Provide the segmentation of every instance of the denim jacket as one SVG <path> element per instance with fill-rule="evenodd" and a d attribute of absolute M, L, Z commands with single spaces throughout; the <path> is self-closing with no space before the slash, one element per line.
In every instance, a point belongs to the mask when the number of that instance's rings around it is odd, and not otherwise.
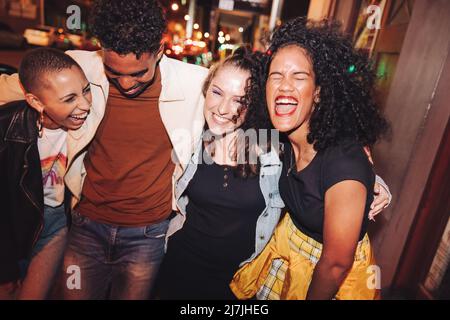
<path fill-rule="evenodd" d="M 259 176 L 259 182 L 266 206 L 259 216 L 257 221 L 256 228 L 255 251 L 249 258 L 241 263 L 242 265 L 251 261 L 261 252 L 270 239 L 280 218 L 281 212 L 284 205 L 279 193 L 278 184 L 282 169 L 282 163 L 279 158 L 278 153 L 272 147 L 272 151 L 259 156 L 261 166 Z M 189 201 L 188 197 L 184 193 L 189 183 L 195 175 L 198 165 L 202 160 L 202 147 L 203 141 L 201 139 L 197 146 L 193 155 L 184 173 L 175 185 L 175 198 L 179 212 L 176 217 L 171 220 L 168 232 L 166 238 L 166 247 L 168 237 L 180 229 L 181 229 L 186 218 L 186 208 Z"/>

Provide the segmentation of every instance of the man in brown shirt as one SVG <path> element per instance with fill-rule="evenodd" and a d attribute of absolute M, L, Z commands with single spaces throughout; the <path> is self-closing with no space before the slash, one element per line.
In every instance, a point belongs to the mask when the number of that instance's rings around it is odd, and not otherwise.
<path fill-rule="evenodd" d="M 161 90 L 161 74 L 157 67 L 153 83 L 137 97 L 132 99 L 123 96 L 114 85 L 110 87 L 108 100 L 104 117 L 94 139 L 89 148 L 85 163 L 87 174 L 83 187 L 81 201 L 76 210 L 92 220 L 108 224 L 130 227 L 144 226 L 158 223 L 167 219 L 171 211 L 171 177 L 175 167 L 171 159 L 171 144 L 159 113 L 158 103 Z"/>
<path fill-rule="evenodd" d="M 161 100 L 170 108 L 168 101 L 185 101 L 174 109 L 177 117 L 183 117 L 191 130 L 195 127 L 189 121 L 200 116 L 195 95 L 201 96 L 201 83 L 206 75 L 205 69 L 175 61 L 163 56 L 162 36 L 166 23 L 161 7 L 153 0 L 98 0 L 93 7 L 93 30 L 103 45 L 102 56 L 104 72 L 110 84 L 101 88 L 106 101 L 104 114 L 97 131 L 87 148 L 87 154 L 84 158 L 84 168 L 81 172 L 82 189 L 77 189 L 76 183 L 67 184 L 78 203 L 72 211 L 72 226 L 64 259 L 64 269 L 67 273 L 63 286 L 64 299 L 146 299 L 150 296 L 154 280 L 164 254 L 165 237 L 172 211 L 172 181 L 175 165 L 172 159 L 174 141 L 168 130 L 169 124 L 172 131 L 177 128 L 174 120 L 167 116 L 170 112 L 161 110 Z M 183 74 L 186 79 L 177 84 L 172 80 L 175 73 Z M 198 85 L 198 89 L 192 89 L 192 78 Z M 76 180 L 73 175 L 65 183 Z M 80 166 L 76 159 L 72 167 Z M 94 78 L 101 79 L 103 75 L 94 75 Z M 81 56 L 87 56 L 81 53 L 75 54 Z"/>

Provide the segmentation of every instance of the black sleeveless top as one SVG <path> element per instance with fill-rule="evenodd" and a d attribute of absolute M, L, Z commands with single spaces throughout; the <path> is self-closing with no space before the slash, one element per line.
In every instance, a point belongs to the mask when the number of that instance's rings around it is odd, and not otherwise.
<path fill-rule="evenodd" d="M 255 250 L 256 224 L 259 216 L 265 208 L 265 201 L 259 185 L 259 176 L 251 177 L 245 179 L 235 176 L 232 167 L 225 165 L 220 165 L 207 161 L 212 164 L 203 163 L 198 165 L 196 172 L 184 193 L 190 198 L 186 210 L 186 220 L 183 227 L 169 238 L 166 256 L 160 270 L 160 278 L 158 282 L 159 298 L 164 299 L 236 299 L 228 286 L 240 263 L 250 257 Z"/>

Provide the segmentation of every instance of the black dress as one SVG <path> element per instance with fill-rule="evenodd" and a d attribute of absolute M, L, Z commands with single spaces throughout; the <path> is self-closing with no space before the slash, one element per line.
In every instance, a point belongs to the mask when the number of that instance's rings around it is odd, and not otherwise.
<path fill-rule="evenodd" d="M 161 266 L 157 287 L 157 296 L 161 299 L 236 299 L 229 288 L 230 282 L 240 263 L 251 256 L 255 249 L 256 221 L 265 207 L 265 201 L 260 189 L 258 176 L 245 179 L 234 175 L 232 167 L 214 163 L 210 165 L 204 163 L 199 165 L 185 192 L 189 198 L 185 223 L 182 229 L 169 238 L 167 253 Z"/>
<path fill-rule="evenodd" d="M 361 182 L 367 189 L 366 205 L 359 240 L 362 240 L 367 230 L 368 216 L 373 198 L 373 189 L 375 181 L 375 174 L 362 146 L 355 142 L 348 140 L 337 145 L 318 152 L 308 166 L 298 172 L 296 168 L 294 157 L 290 143 L 285 143 L 285 149 L 283 157 L 283 169 L 279 184 L 280 194 L 295 225 L 301 232 L 321 243 L 323 242 L 324 203 L 326 191 L 339 182 L 346 180 L 355 180 Z"/>

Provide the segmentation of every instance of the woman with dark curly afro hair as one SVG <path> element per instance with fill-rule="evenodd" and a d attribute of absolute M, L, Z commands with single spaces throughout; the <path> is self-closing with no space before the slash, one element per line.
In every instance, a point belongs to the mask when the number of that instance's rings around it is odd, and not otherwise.
<path fill-rule="evenodd" d="M 235 276 L 231 286 L 235 294 L 242 299 L 256 294 L 259 299 L 374 299 L 379 297 L 379 275 L 375 265 L 367 232 L 370 208 L 373 198 L 372 190 L 376 180 L 373 168 L 363 147 L 372 146 L 387 128 L 387 123 L 380 114 L 373 99 L 374 74 L 366 57 L 353 49 L 351 42 L 339 32 L 339 25 L 329 21 L 312 22 L 302 18 L 297 18 L 281 26 L 273 35 L 269 51 L 270 58 L 266 88 L 267 110 L 275 128 L 287 136 L 283 157 L 283 170 L 279 184 L 280 192 L 288 212 L 278 226 L 270 242 L 258 259 L 243 267 Z"/>

